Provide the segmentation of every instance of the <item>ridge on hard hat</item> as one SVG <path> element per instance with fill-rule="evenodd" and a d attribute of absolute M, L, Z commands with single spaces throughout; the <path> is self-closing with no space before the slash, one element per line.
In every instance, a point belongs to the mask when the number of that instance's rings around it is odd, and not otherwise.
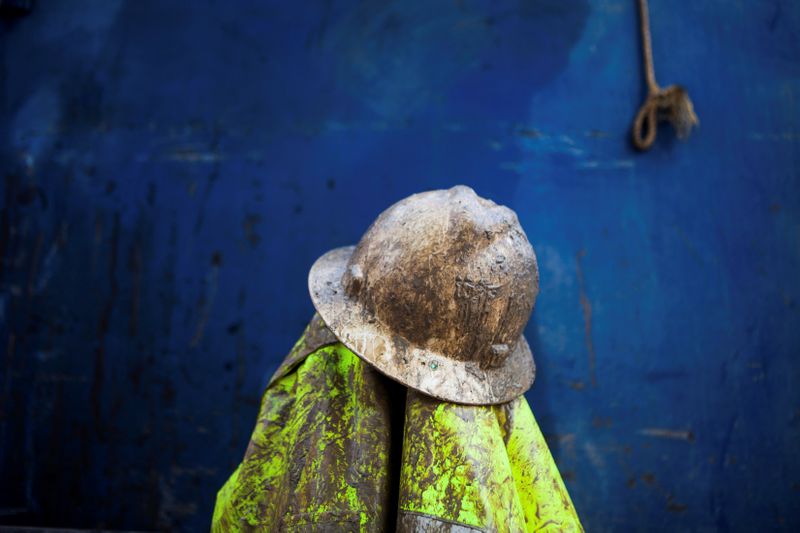
<path fill-rule="evenodd" d="M 309 288 L 314 307 L 335 336 L 353 352 L 385 374 L 411 388 L 440 399 L 465 404 L 493 404 L 506 402 L 529 390 L 535 376 L 534 360 L 523 332 L 538 293 L 538 271 L 535 254 L 513 211 L 480 197 L 469 187 L 459 186 L 415 194 L 389 207 L 375 220 L 357 245 L 330 251 L 317 260 L 309 273 Z"/>

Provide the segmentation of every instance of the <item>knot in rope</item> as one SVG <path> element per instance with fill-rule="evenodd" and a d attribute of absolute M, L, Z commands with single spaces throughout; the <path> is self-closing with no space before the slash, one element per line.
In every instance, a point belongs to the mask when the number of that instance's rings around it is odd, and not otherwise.
<path fill-rule="evenodd" d="M 685 89 L 677 85 L 673 85 L 664 89 L 660 89 L 655 93 L 649 94 L 646 100 L 639 110 L 634 121 L 632 133 L 633 141 L 636 148 L 643 151 L 649 149 L 655 141 L 658 121 L 666 120 L 673 124 L 678 137 L 682 139 L 688 137 L 692 127 L 698 124 L 699 120 L 694 111 L 692 103 Z"/>
<path fill-rule="evenodd" d="M 648 96 L 635 118 L 632 130 L 632 138 L 634 146 L 641 151 L 649 149 L 655 141 L 658 122 L 664 120 L 671 122 L 676 131 L 679 138 L 684 138 L 688 136 L 693 126 L 698 125 L 699 121 L 687 92 L 683 87 L 676 85 L 662 88 L 657 84 L 654 71 L 648 9 L 646 0 L 639 0 L 640 24 L 646 81 L 648 88 Z"/>

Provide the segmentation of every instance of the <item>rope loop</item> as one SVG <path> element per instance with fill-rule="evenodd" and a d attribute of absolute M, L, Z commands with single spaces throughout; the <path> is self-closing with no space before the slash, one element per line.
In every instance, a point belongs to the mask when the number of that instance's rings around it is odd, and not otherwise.
<path fill-rule="evenodd" d="M 655 141 L 658 122 L 664 120 L 671 122 L 675 129 L 679 138 L 685 138 L 691 131 L 692 127 L 698 125 L 699 121 L 687 92 L 682 86 L 673 85 L 663 89 L 657 84 L 653 63 L 649 16 L 647 0 L 638 0 L 640 16 L 640 27 L 642 39 L 642 51 L 648 96 L 635 117 L 632 129 L 632 140 L 635 147 L 642 151 L 649 149 Z"/>
<path fill-rule="evenodd" d="M 642 151 L 649 149 L 655 141 L 658 122 L 665 120 L 670 122 L 675 129 L 678 137 L 682 139 L 688 136 L 693 126 L 699 124 L 699 120 L 694 111 L 692 103 L 685 89 L 676 85 L 659 90 L 655 93 L 651 93 L 640 108 L 633 123 L 632 134 L 632 140 L 635 147 Z"/>

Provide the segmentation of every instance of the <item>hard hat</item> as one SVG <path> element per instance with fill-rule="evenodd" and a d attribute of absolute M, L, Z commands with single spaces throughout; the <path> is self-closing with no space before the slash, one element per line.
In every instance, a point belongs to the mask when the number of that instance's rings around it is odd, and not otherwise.
<path fill-rule="evenodd" d="M 369 228 L 357 245 L 335 249 L 318 258 L 309 273 L 309 288 L 313 304 L 327 326 L 342 343 L 386 375 L 414 389 L 443 400 L 466 404 L 496 404 L 511 400 L 531 388 L 536 372 L 529 345 L 522 334 L 538 293 L 538 270 L 535 254 L 513 211 L 481 197 L 464 185 L 449 189 L 423 192 L 404 199 L 385 210 Z"/>

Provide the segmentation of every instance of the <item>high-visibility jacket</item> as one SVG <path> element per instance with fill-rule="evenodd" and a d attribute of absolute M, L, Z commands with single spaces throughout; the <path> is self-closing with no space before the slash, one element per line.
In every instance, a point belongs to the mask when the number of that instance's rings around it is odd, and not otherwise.
<path fill-rule="evenodd" d="M 218 493 L 212 527 L 212 531 L 431 531 L 435 532 L 516 531 L 582 531 L 581 524 L 535 419 L 524 397 L 496 406 L 468 406 L 435 400 L 386 378 L 336 340 L 317 315 L 268 385 L 244 460 Z"/>

